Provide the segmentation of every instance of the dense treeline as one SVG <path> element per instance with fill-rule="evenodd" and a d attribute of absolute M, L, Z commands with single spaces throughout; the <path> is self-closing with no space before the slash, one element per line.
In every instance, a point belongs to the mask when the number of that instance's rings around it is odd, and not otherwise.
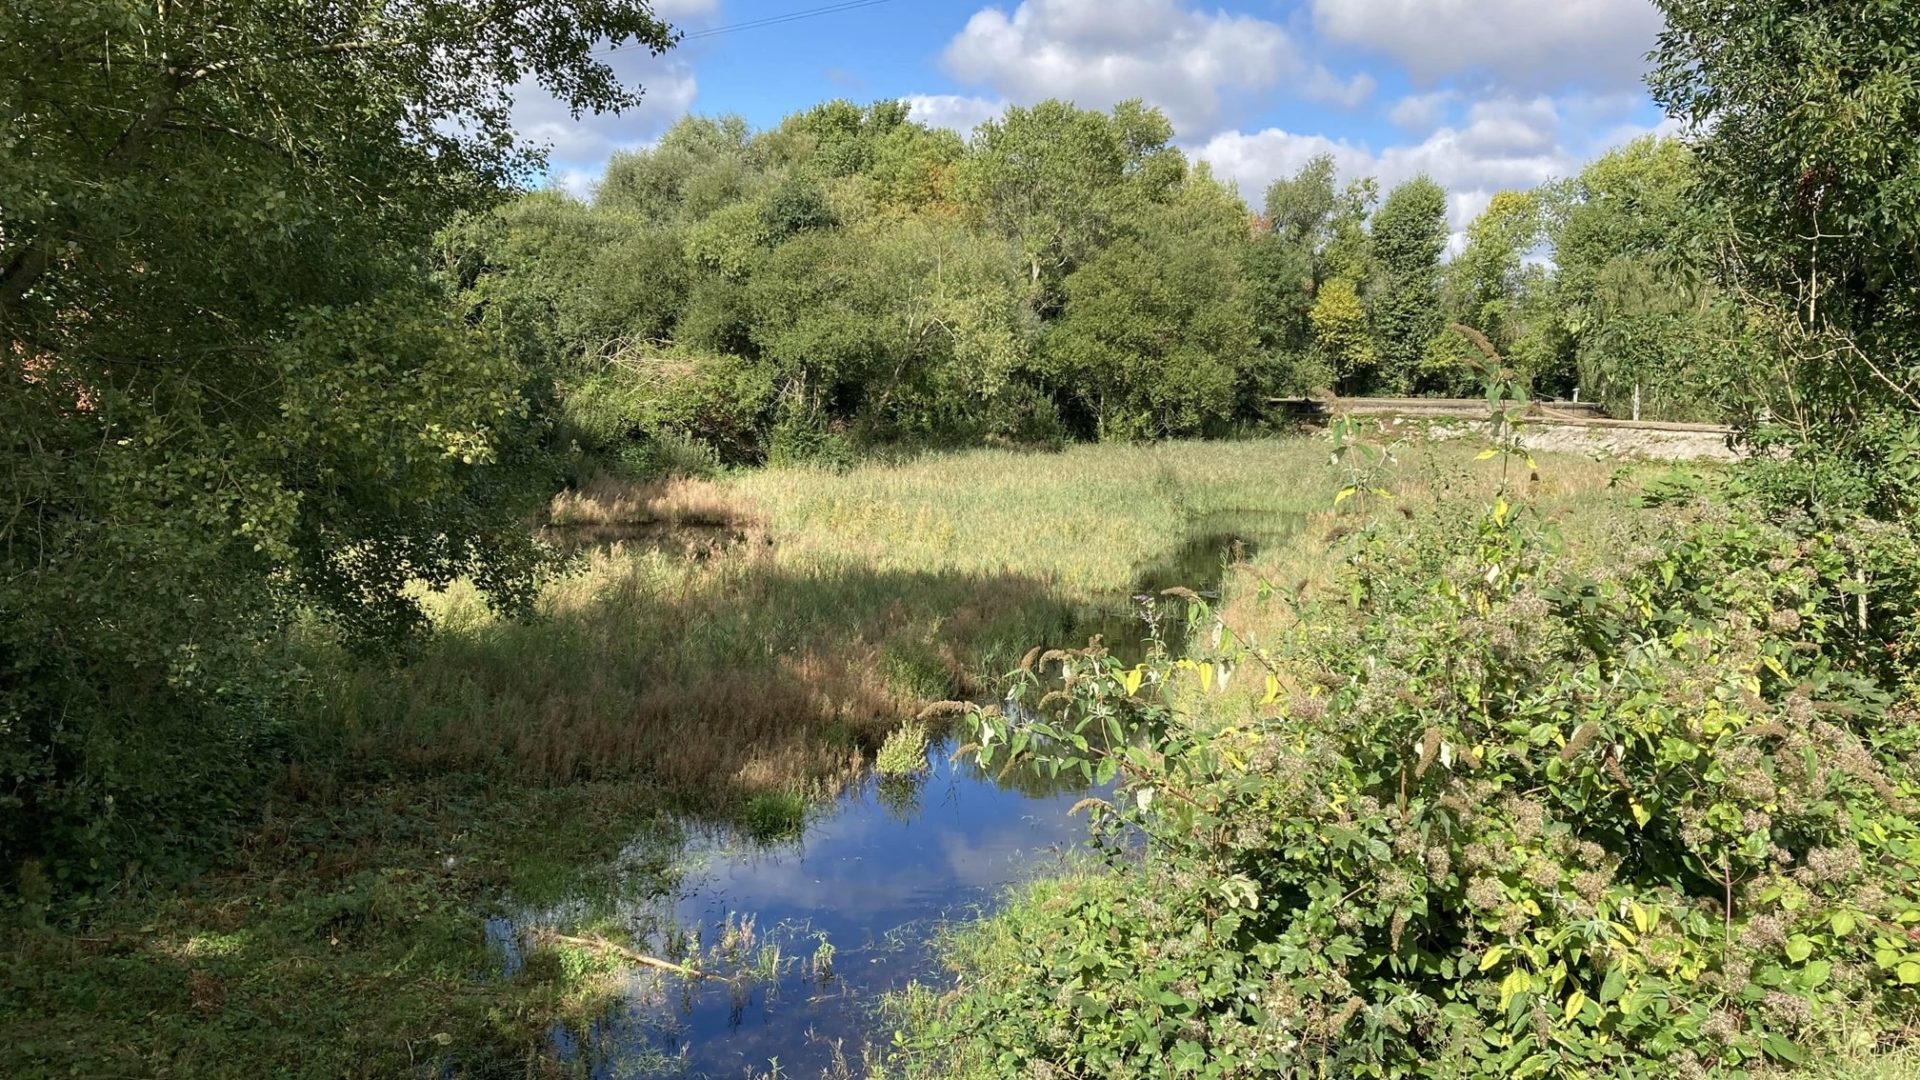
<path fill-rule="evenodd" d="M 1643 488 L 1639 508 L 1599 529 L 1571 523 L 1544 486 L 1505 470 L 1487 495 L 1369 513 L 1384 453 L 1352 424 L 1335 429 L 1349 494 L 1334 581 L 1283 588 L 1285 561 L 1259 562 L 1221 605 L 1187 599 L 1212 640 L 1131 667 L 1098 646 L 1050 653 L 1063 677 L 1018 721 L 983 710 L 975 742 L 990 767 L 1076 768 L 1120 781 L 1116 796 L 1093 811 L 1146 856 L 1113 858 L 1104 873 L 1038 887 L 959 947 L 958 978 L 918 997 L 906 1047 L 912 1076 L 1117 1075 L 1458 1077 L 1740 1077 L 1791 1072 L 1895 1076 L 1920 1014 L 1920 832 L 1912 809 L 1920 784 L 1920 281 L 1912 271 L 1920 242 L 1920 6 L 1763 0 L 1660 0 L 1667 21 L 1650 81 L 1654 99 L 1691 127 L 1691 153 L 1643 143 L 1594 164 L 1549 215 L 1555 272 L 1518 270 L 1526 287 L 1473 289 L 1517 272 L 1498 243 L 1448 264 L 1451 299 L 1482 312 L 1519 367 L 1568 347 L 1582 379 L 1632 377 L 1686 396 L 1714 394 L 1716 373 L 1751 364 L 1757 377 L 1723 384 L 1753 457 L 1733 469 Z M 1378 331 L 1430 319 L 1385 264 L 1429 241 L 1406 223 L 1431 195 L 1411 190 L 1374 216 L 1373 346 L 1378 367 L 1409 363 Z M 1506 196 L 1475 226 L 1475 242 L 1504 233 L 1518 204 Z M 1518 439 L 1500 438 L 1489 456 L 1524 454 Z"/>
<path fill-rule="evenodd" d="M 472 576 L 503 604 L 526 600 L 541 556 L 523 523 L 556 479 L 543 462 L 548 372 L 523 366 L 485 329 L 472 327 L 423 269 L 435 231 L 455 214 L 497 205 L 541 159 L 511 132 L 507 89 L 529 79 L 581 109 L 617 108 L 639 100 L 590 49 L 603 38 L 664 50 L 671 35 L 645 4 L 623 0 L 460 0 L 403 6 L 376 0 L 272 0 L 244 5 L 51 0 L 0 6 L 0 881 L 28 895 L 111 882 L 137 867 L 171 873 L 216 849 L 228 826 L 257 814 L 261 786 L 285 761 L 287 720 L 305 680 L 286 647 L 287 624 L 306 617 L 335 625 L 359 643 L 396 643 L 423 622 L 409 587 Z"/>
<path fill-rule="evenodd" d="M 588 202 L 549 190 L 462 222 L 443 235 L 444 260 L 480 322 L 511 336 L 530 363 L 555 366 L 572 431 L 584 449 L 653 459 L 690 453 L 735 462 L 832 456 L 875 441 L 1024 442 L 1210 434 L 1261 421 L 1273 397 L 1309 394 L 1452 394 L 1478 392 L 1482 354 L 1454 325 L 1479 329 L 1539 393 L 1583 393 L 1624 409 L 1639 386 L 1645 416 L 1704 418 L 1723 414 L 1740 334 L 1732 308 L 1701 274 L 1707 231 L 1684 200 L 1695 167 L 1682 144 L 1645 139 L 1614 152 L 1560 185 L 1497 195 L 1449 260 L 1446 192 L 1422 176 L 1385 192 L 1371 178 L 1339 185 L 1331 158 L 1320 158 L 1268 189 L 1260 212 L 1170 143 L 1174 132 L 1159 112 L 1131 102 L 1105 114 L 1054 102 L 1010 110 L 966 138 L 912 122 L 903 104 L 830 102 L 756 134 L 738 119 L 685 118 L 650 149 L 617 156 Z"/>

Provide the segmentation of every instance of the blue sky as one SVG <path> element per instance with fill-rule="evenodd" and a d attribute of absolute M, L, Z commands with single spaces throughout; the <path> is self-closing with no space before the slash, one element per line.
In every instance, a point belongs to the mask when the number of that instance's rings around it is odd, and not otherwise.
<path fill-rule="evenodd" d="M 691 39 L 662 58 L 633 49 L 610 56 L 621 74 L 646 86 L 646 104 L 623 116 L 574 119 L 536 91 L 523 94 L 517 112 L 523 132 L 551 144 L 554 181 L 586 192 L 614 150 L 647 144 L 687 112 L 741 114 L 758 128 L 824 99 L 908 99 L 919 119 L 964 131 L 1005 106 L 1061 96 L 1093 108 L 1136 96 L 1163 108 L 1175 122 L 1178 142 L 1257 203 L 1266 184 L 1320 152 L 1334 153 L 1345 175 L 1377 174 L 1389 185 L 1424 171 L 1450 188 L 1457 230 L 1499 189 L 1528 187 L 1566 174 L 1608 147 L 1663 125 L 1639 81 L 1661 23 L 1649 0 L 1262 0 L 1207 4 L 1174 0 L 884 0 L 867 6 L 778 25 Z M 830 0 L 657 0 L 656 11 L 690 34 L 822 6 Z"/>

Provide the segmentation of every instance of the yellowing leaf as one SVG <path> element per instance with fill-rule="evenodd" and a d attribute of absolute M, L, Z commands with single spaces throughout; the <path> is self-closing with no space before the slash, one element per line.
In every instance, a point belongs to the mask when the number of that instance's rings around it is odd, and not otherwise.
<path fill-rule="evenodd" d="M 1266 677 L 1266 692 L 1261 704 L 1272 704 L 1279 699 L 1281 687 L 1278 678 L 1269 673 Z"/>
<path fill-rule="evenodd" d="M 1533 986 L 1532 977 L 1525 971 L 1516 970 L 1509 973 L 1501 982 L 1500 1009 L 1505 1010 L 1513 997 L 1517 994 L 1530 991 Z"/>
<path fill-rule="evenodd" d="M 1353 487 L 1348 487 L 1340 490 L 1336 495 L 1334 501 L 1334 505 L 1338 505 L 1345 500 L 1355 494 L 1357 489 Z"/>
<path fill-rule="evenodd" d="M 1494 945 L 1485 951 L 1479 965 L 1479 971 L 1486 972 L 1499 963 L 1506 953 L 1506 946 Z"/>
<path fill-rule="evenodd" d="M 1144 664 L 1123 673 L 1121 680 L 1125 693 L 1129 696 L 1136 694 L 1143 682 L 1146 672 Z"/>
<path fill-rule="evenodd" d="M 1654 916 L 1646 907 L 1637 901 L 1629 903 L 1629 913 L 1638 932 L 1642 934 L 1648 933 L 1654 922 Z"/>
<path fill-rule="evenodd" d="M 1570 1022 L 1582 1011 L 1588 999 L 1582 990 L 1575 990 L 1566 1003 L 1564 1014 L 1564 1019 Z"/>

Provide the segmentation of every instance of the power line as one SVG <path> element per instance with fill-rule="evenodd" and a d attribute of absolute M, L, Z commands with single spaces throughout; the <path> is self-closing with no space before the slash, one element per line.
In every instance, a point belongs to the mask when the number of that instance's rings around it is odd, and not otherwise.
<path fill-rule="evenodd" d="M 736 31 L 774 25 L 886 3 L 891 0 L 846 0 L 843 2 L 776 16 L 771 16 L 726 26 L 691 32 L 685 35 L 686 40 L 715 36 Z"/>
<path fill-rule="evenodd" d="M 723 26 L 694 31 L 682 35 L 681 41 L 697 40 L 745 30 L 761 28 L 869 7 L 891 2 L 891 0 L 843 0 L 843 2 L 777 15 L 763 17 Z M 638 43 L 609 48 L 608 53 L 639 47 Z"/>

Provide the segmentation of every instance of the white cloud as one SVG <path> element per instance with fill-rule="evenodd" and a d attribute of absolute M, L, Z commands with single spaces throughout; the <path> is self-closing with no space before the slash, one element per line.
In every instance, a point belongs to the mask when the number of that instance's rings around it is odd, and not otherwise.
<path fill-rule="evenodd" d="M 1458 92 L 1450 89 L 1406 96 L 1387 109 L 1388 120 L 1396 126 L 1414 133 L 1425 133 L 1437 127 L 1444 121 L 1449 107 L 1458 96 Z"/>
<path fill-rule="evenodd" d="M 1024 104 L 1057 96 L 1091 108 L 1104 108 L 1135 96 L 1164 109 L 1178 130 L 1193 137 L 1213 132 L 1241 100 L 1292 84 L 1302 95 L 1333 104 L 1357 105 L 1372 95 L 1375 81 L 1365 73 L 1347 80 L 1304 60 L 1291 36 L 1278 24 L 1250 16 L 1190 8 L 1181 0 L 1025 0 L 1010 14 L 995 6 L 977 11 L 943 53 L 944 67 L 960 81 L 990 87 L 997 95 Z"/>
<path fill-rule="evenodd" d="M 1375 169 L 1376 159 L 1365 147 L 1315 134 L 1295 134 L 1274 127 L 1252 133 L 1227 131 L 1192 149 L 1190 155 L 1208 162 L 1218 178 L 1235 183 L 1249 205 L 1260 207 L 1267 187 L 1278 178 L 1292 175 L 1313 158 L 1322 154 L 1332 155 L 1343 178 L 1368 175 Z"/>
<path fill-rule="evenodd" d="M 671 21 L 710 14 L 716 11 L 719 6 L 718 0 L 653 0 L 650 6 L 653 12 L 657 17 Z"/>
<path fill-rule="evenodd" d="M 1645 54 L 1654 47 L 1663 19 L 1650 0 L 1311 0 L 1315 25 L 1330 40 L 1378 49 L 1400 61 L 1417 80 L 1430 81 L 1453 74 L 1476 73 L 1490 76 L 1508 90 L 1627 86 L 1636 82 L 1645 70 Z"/>
<path fill-rule="evenodd" d="M 1378 177 L 1384 191 L 1417 175 L 1426 174 L 1449 190 L 1449 225 L 1456 235 L 1485 208 L 1494 193 L 1504 189 L 1527 189 L 1576 173 L 1596 147 L 1586 136 L 1587 129 L 1568 122 L 1566 114 L 1587 112 L 1585 105 L 1543 97 L 1525 98 L 1498 97 L 1471 103 L 1461 124 L 1440 126 L 1419 142 L 1389 146 L 1377 151 L 1359 143 L 1272 128 L 1252 133 L 1226 132 L 1191 150 L 1194 155 L 1210 162 L 1219 176 L 1235 181 L 1249 202 L 1257 205 L 1272 180 L 1292 174 L 1314 156 L 1324 153 L 1334 156 L 1342 181 L 1364 176 Z"/>
<path fill-rule="evenodd" d="M 655 57 L 640 49 L 612 53 L 607 59 L 625 84 L 644 88 L 641 104 L 620 114 L 585 114 L 575 119 L 566 105 L 531 82 L 515 88 L 512 116 L 516 129 L 523 137 L 551 147 L 550 156 L 557 169 L 586 166 L 597 168 L 614 151 L 643 144 L 654 139 L 691 109 L 699 86 L 690 64 L 670 56 Z"/>
<path fill-rule="evenodd" d="M 1311 100 L 1347 108 L 1355 108 L 1372 99 L 1377 87 L 1377 80 L 1369 73 L 1361 72 L 1345 80 L 1323 67 L 1316 67 L 1307 73 L 1299 87 L 1301 95 Z"/>
<path fill-rule="evenodd" d="M 936 128 L 947 128 L 967 136 L 984 121 L 1000 116 L 1007 104 L 978 97 L 955 95 L 913 95 L 904 99 L 909 107 L 909 117 L 914 121 Z"/>

